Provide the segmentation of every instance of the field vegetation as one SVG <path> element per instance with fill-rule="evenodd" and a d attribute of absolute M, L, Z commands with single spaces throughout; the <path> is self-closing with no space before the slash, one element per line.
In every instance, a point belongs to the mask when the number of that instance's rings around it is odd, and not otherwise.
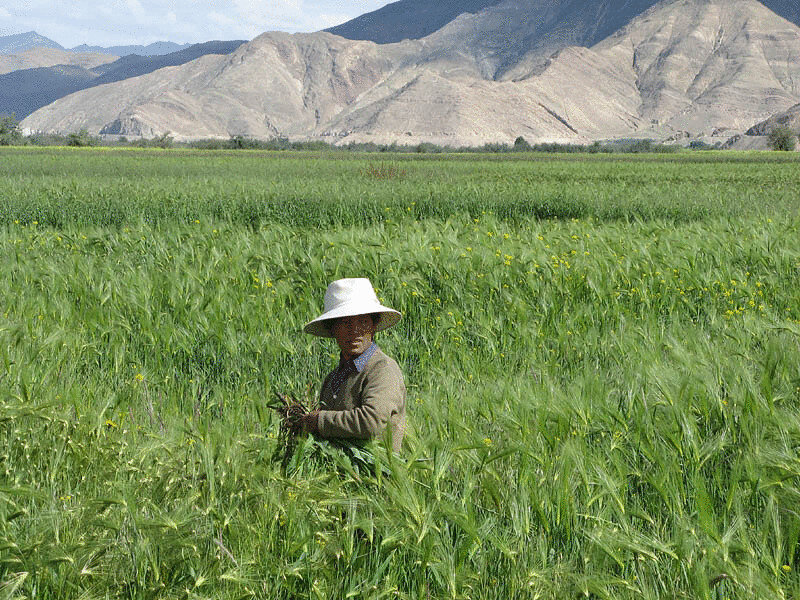
<path fill-rule="evenodd" d="M 800 168 L 794 155 L 716 153 L 620 156 L 531 154 L 434 156 L 26 147 L 0 150 L 0 582 L 2 598 L 222 598 L 461 598 L 768 599 L 800 597 Z M 319 314 L 326 284 L 347 276 L 369 276 L 382 299 L 405 317 L 377 342 L 402 365 L 406 378 L 411 432 L 399 457 L 378 446 L 357 453 L 304 438 L 283 462 L 277 419 L 267 406 L 276 391 L 310 398 L 338 358 L 331 343 L 302 334 L 302 325 Z"/>

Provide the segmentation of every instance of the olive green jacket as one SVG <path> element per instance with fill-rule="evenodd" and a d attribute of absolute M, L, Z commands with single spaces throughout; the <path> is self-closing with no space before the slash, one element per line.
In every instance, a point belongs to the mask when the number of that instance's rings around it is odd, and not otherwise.
<path fill-rule="evenodd" d="M 332 380 L 335 370 L 325 378 L 320 394 L 320 408 L 318 422 L 319 435 L 325 438 L 337 438 L 367 440 L 390 434 L 393 451 L 400 451 L 406 424 L 406 409 L 405 404 L 406 390 L 402 373 L 395 361 L 377 348 L 360 372 L 355 370 L 349 373 L 334 394 Z"/>

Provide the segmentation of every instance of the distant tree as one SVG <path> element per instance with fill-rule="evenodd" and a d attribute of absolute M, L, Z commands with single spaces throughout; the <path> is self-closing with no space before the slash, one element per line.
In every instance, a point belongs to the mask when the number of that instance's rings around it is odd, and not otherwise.
<path fill-rule="evenodd" d="M 520 136 L 515 139 L 514 146 L 514 150 L 519 151 L 527 151 L 531 149 L 530 145 L 524 137 Z"/>
<path fill-rule="evenodd" d="M 230 148 L 235 149 L 244 149 L 248 147 L 248 140 L 244 136 L 240 135 L 235 135 L 230 138 L 229 142 Z"/>
<path fill-rule="evenodd" d="M 770 149 L 777 151 L 794 151 L 797 143 L 797 134 L 790 128 L 783 126 L 774 128 L 768 133 L 768 141 Z"/>
<path fill-rule="evenodd" d="M 694 150 L 709 150 L 714 149 L 714 146 L 707 143 L 701 140 L 692 140 L 689 145 L 689 149 Z"/>
<path fill-rule="evenodd" d="M 160 136 L 154 137 L 153 143 L 156 147 L 163 148 L 170 148 L 173 146 L 174 140 L 170 133 L 171 132 L 166 132 Z"/>
<path fill-rule="evenodd" d="M 86 129 L 82 129 L 77 133 L 70 133 L 67 137 L 67 146 L 79 147 L 96 146 L 99 142 L 98 138 L 91 136 Z"/>
<path fill-rule="evenodd" d="M 24 141 L 19 125 L 14 115 L 0 117 L 0 146 L 21 145 Z"/>

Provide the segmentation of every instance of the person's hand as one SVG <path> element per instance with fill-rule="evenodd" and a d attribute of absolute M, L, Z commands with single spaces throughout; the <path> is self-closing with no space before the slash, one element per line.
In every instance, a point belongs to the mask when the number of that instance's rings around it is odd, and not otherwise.
<path fill-rule="evenodd" d="M 297 433 L 306 433 L 317 434 L 319 433 L 318 424 L 318 417 L 319 411 L 313 411 L 302 416 L 296 423 Z"/>

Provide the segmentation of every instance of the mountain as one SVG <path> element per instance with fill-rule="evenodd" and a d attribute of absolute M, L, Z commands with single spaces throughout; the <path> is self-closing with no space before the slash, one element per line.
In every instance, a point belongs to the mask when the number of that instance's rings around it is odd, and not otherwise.
<path fill-rule="evenodd" d="M 0 115 L 15 115 L 18 120 L 27 116 L 32 110 L 49 104 L 60 98 L 87 87 L 96 76 L 90 71 L 81 67 L 65 65 L 48 68 L 41 68 L 16 71 L 0 76 Z"/>
<path fill-rule="evenodd" d="M 69 49 L 70 52 L 82 54 L 106 54 L 120 57 L 135 54 L 142 56 L 157 56 L 173 53 L 190 48 L 193 44 L 181 44 L 165 41 L 160 41 L 147 45 L 135 45 L 106 47 L 82 45 Z M 15 54 L 36 48 L 50 48 L 65 50 L 60 44 L 35 32 L 31 31 L 26 33 L 4 36 L 0 36 L 0 55 L 7 54 Z"/>
<path fill-rule="evenodd" d="M 635 76 L 642 102 L 639 111 L 642 118 L 658 128 L 679 131 L 695 132 L 716 128 L 745 129 L 767 116 L 788 108 L 800 99 L 800 29 L 755 1 L 733 0 L 727 1 L 674 0 L 655 5 L 617 33 L 594 47 L 595 51 L 618 64 L 627 64 Z"/>
<path fill-rule="evenodd" d="M 12 72 L 17 70 L 30 69 L 60 65 L 68 65 L 91 69 L 110 62 L 116 61 L 119 57 L 105 54 L 89 53 L 77 53 L 51 48 L 37 48 L 14 54 L 0 55 L 0 75 Z"/>
<path fill-rule="evenodd" d="M 633 18 L 655 4 L 656 0 L 473 0 L 467 2 L 430 2 L 426 0 L 401 0 L 326 31 L 351 39 L 368 40 L 383 43 L 428 37 L 438 46 L 447 48 L 450 54 L 465 55 L 471 58 L 484 77 L 502 78 L 507 67 L 526 55 L 528 63 L 543 63 L 553 52 L 570 45 L 591 46 L 617 31 Z"/>
<path fill-rule="evenodd" d="M 160 41 L 145 46 L 141 45 L 117 46 L 108 47 L 90 46 L 85 44 L 69 49 L 73 52 L 79 52 L 84 53 L 88 52 L 110 54 L 122 57 L 135 54 L 141 56 L 157 56 L 175 53 L 190 48 L 192 44 L 179 44 L 171 42 Z"/>
<path fill-rule="evenodd" d="M 179 139 L 238 135 L 328 140 L 340 144 L 358 141 L 410 144 L 429 142 L 454 146 L 513 141 L 520 134 L 529 141 L 585 142 L 616 137 L 684 138 L 738 133 L 800 101 L 800 29 L 754 0 L 663 0 L 632 19 L 627 25 L 592 47 L 567 46 L 541 61 L 534 45 L 518 39 L 535 39 L 537 30 L 569 3 L 552 2 L 553 13 L 532 14 L 532 2 L 505 0 L 475 14 L 463 14 L 426 38 L 390 44 L 348 40 L 325 32 L 310 34 L 265 33 L 228 56 L 207 56 L 184 65 L 73 94 L 37 111 L 21 124 L 29 130 L 66 132 L 87 128 L 91 133 L 154 136 L 169 132 Z"/>
<path fill-rule="evenodd" d="M 653 4 L 652 0 L 533 0 L 527 1 L 503 0 L 475 14 L 462 14 L 437 31 L 425 38 L 442 52 L 451 57 L 465 58 L 473 63 L 474 72 L 485 78 L 506 80 L 525 77 L 538 70 L 554 52 L 568 46 L 590 47 L 618 30 L 629 22 L 632 17 L 642 12 Z M 524 61 L 524 70 L 513 68 Z"/>
<path fill-rule="evenodd" d="M 748 136 L 766 136 L 774 129 L 778 127 L 787 127 L 797 132 L 800 132 L 800 104 L 796 104 L 787 110 L 774 115 L 750 128 L 745 134 Z"/>
<path fill-rule="evenodd" d="M 151 73 L 162 68 L 181 65 L 208 54 L 229 54 L 237 49 L 244 41 L 216 41 L 195 45 L 175 53 L 152 57 L 129 55 L 113 61 L 94 59 L 106 55 L 66 53 L 52 57 L 62 56 L 65 60 L 49 68 L 31 68 L 0 75 L 0 114 L 14 114 L 21 119 L 52 102 L 69 94 L 89 88 Z M 31 51 L 38 58 L 47 53 L 42 50 Z M 0 68 L 3 63 L 0 56 Z"/>
<path fill-rule="evenodd" d="M 153 73 L 71 95 L 39 110 L 23 122 L 23 127 L 38 130 L 66 130 L 85 128 L 94 133 L 153 136 L 168 132 L 183 136 L 191 132 L 198 137 L 240 135 L 271 137 L 305 132 L 330 119 L 373 87 L 399 66 L 406 53 L 402 48 L 378 46 L 370 42 L 355 42 L 328 34 L 301 34 L 267 33 L 259 37 L 227 56 L 209 55 L 181 66 L 162 69 Z M 81 110 L 81 106 L 92 106 L 91 112 Z"/>
<path fill-rule="evenodd" d="M 233 41 L 213 41 L 192 45 L 184 49 L 164 55 L 147 56 L 131 55 L 124 56 L 115 62 L 99 66 L 93 70 L 99 75 L 94 85 L 110 83 L 150 73 L 165 67 L 182 65 L 196 59 L 209 54 L 226 55 L 231 53 L 244 44 L 245 40 L 235 40 Z"/>
<path fill-rule="evenodd" d="M 463 14 L 475 14 L 500 4 L 502 0 L 441 0 L 437 3 L 426 0 L 400 0 L 336 26 L 325 30 L 349 39 L 373 41 L 382 44 L 397 42 L 407 39 L 421 39 L 437 31 Z M 539 30 L 544 37 L 552 37 L 555 43 L 559 36 L 563 36 L 561 47 L 572 44 L 590 46 L 607 37 L 658 2 L 658 0 L 518 0 L 512 3 L 540 23 Z M 780 16 L 800 26 L 800 2 L 796 0 L 762 0 L 762 4 Z M 545 45 L 553 47 L 558 43 Z"/>
<path fill-rule="evenodd" d="M 53 48 L 63 50 L 62 46 L 52 40 L 40 35 L 33 31 L 30 32 L 6 36 L 0 36 L 0 55 L 7 54 L 16 54 L 30 49 L 43 47 L 46 48 Z"/>
<path fill-rule="evenodd" d="M 541 70 L 549 57 L 560 49 L 571 45 L 591 47 L 613 34 L 656 4 L 658 0 L 479 0 L 430 2 L 426 0 L 401 0 L 326 31 L 354 40 L 368 40 L 383 44 L 408 39 L 426 38 L 434 45 L 442 60 L 468 58 L 470 72 L 485 78 L 508 80 L 523 78 Z M 764 4 L 777 14 L 800 26 L 800 3 L 796 0 L 763 0 Z"/>

